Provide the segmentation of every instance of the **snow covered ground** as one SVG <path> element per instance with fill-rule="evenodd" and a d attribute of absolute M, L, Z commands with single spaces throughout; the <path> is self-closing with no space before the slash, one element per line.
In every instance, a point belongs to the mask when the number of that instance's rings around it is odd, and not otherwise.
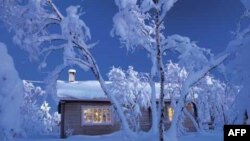
<path fill-rule="evenodd" d="M 14 141 L 129 141 L 121 132 L 117 132 L 109 135 L 97 136 L 82 136 L 84 135 L 73 136 L 66 139 L 60 139 L 59 137 L 55 136 L 45 136 L 21 139 L 17 139 Z M 223 141 L 223 134 L 219 133 L 209 133 L 203 134 L 193 133 L 182 137 L 180 137 L 179 141 Z M 134 140 L 138 141 L 154 141 L 153 137 L 140 136 L 141 137 Z"/>
<path fill-rule="evenodd" d="M 223 141 L 223 133 L 213 133 L 215 134 L 209 133 L 211 134 L 207 133 L 209 134 L 192 134 L 185 136 L 182 137 L 178 140 L 181 141 Z"/>

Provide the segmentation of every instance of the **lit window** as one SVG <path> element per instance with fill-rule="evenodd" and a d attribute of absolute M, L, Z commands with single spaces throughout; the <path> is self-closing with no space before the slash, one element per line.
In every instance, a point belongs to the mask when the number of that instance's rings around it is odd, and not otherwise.
<path fill-rule="evenodd" d="M 167 109 L 168 113 L 168 118 L 170 122 L 171 120 L 172 122 L 173 118 L 174 111 L 172 107 L 168 107 Z"/>
<path fill-rule="evenodd" d="M 112 124 L 112 111 L 110 106 L 99 106 L 101 107 L 95 106 L 82 106 L 82 125 L 103 125 Z"/>

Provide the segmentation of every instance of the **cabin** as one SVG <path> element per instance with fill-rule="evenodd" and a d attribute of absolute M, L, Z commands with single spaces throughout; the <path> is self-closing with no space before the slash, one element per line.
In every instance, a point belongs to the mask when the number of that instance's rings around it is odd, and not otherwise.
<path fill-rule="evenodd" d="M 100 135 L 112 133 L 116 131 L 120 130 L 120 124 L 117 117 L 112 109 L 111 103 L 107 98 L 101 88 L 99 82 L 95 80 L 89 81 L 75 81 L 75 70 L 69 69 L 69 81 L 65 81 L 57 80 L 57 97 L 59 98 L 58 111 L 61 115 L 61 124 L 60 137 L 65 138 L 71 135 Z M 141 130 L 146 131 L 150 130 L 151 124 L 151 112 L 149 108 L 147 109 L 142 109 L 142 114 L 140 118 L 140 126 Z M 166 105 L 166 127 L 170 126 L 173 116 L 174 112 L 170 105 L 169 99 L 165 99 Z M 184 122 L 184 126 L 188 128 L 189 131 L 195 131 L 191 120 L 187 118 Z M 194 114 L 194 108 L 192 103 L 188 103 L 186 107 L 191 114 Z M 159 93 L 159 84 L 156 84 L 156 93 Z"/>

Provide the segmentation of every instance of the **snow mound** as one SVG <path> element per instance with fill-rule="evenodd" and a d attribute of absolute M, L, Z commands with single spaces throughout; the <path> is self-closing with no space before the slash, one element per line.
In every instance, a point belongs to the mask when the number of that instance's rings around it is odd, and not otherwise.
<path fill-rule="evenodd" d="M 7 48 L 4 44 L 0 42 L 0 61 L 1 59 L 0 68 L 0 136 L 1 140 L 9 140 L 16 134 L 20 134 L 21 132 L 20 125 L 20 121 L 16 119 L 20 119 L 20 112 L 19 108 L 20 108 L 23 96 L 23 85 L 21 80 L 14 66 L 14 63 L 11 57 L 7 52 Z"/>

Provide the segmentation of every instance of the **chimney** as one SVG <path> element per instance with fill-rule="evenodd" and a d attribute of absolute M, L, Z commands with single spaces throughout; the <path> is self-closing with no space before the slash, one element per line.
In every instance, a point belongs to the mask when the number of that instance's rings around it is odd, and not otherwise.
<path fill-rule="evenodd" d="M 69 76 L 69 82 L 74 82 L 75 81 L 75 77 L 76 71 L 75 69 L 70 69 L 68 70 Z"/>

